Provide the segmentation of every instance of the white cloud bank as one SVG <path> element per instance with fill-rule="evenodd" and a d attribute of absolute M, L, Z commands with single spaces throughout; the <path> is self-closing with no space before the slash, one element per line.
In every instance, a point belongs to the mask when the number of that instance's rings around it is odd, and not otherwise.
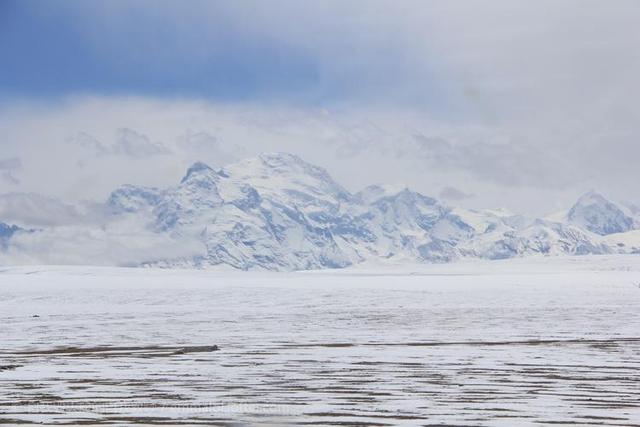
<path fill-rule="evenodd" d="M 640 37 L 640 2 L 623 0 L 614 2 L 566 0 L 554 1 L 387 1 L 314 2 L 282 1 L 275 8 L 271 2 L 209 4 L 205 1 L 187 9 L 181 2 L 157 3 L 101 3 L 100 14 L 91 6 L 78 12 L 96 49 L 106 49 L 100 36 L 108 23 L 111 32 L 131 23 L 131 9 L 153 10 L 152 18 L 162 23 L 169 16 L 180 47 L 197 51 L 200 39 L 216 41 L 210 49 L 220 48 L 231 33 L 235 40 L 261 40 L 269 46 L 286 46 L 312 60 L 318 71 L 318 85 L 277 104 L 256 100 L 240 105 L 190 100 L 96 96 L 72 97 L 52 103 L 17 102 L 0 106 L 1 159 L 13 159 L 9 169 L 0 167 L 0 192 L 38 192 L 68 200 L 104 199 L 115 186 L 124 183 L 164 186 L 176 183 L 190 162 L 201 160 L 216 166 L 261 151 L 290 151 L 325 167 L 352 191 L 374 182 L 402 183 L 431 195 L 451 186 L 476 197 L 460 201 L 478 207 L 502 206 L 538 214 L 566 205 L 586 189 L 597 188 L 616 198 L 640 202 L 637 163 L 640 153 L 640 95 L 638 41 Z M 304 100 L 328 98 L 313 105 Z M 209 25 L 222 19 L 224 26 Z"/>
<path fill-rule="evenodd" d="M 206 253 L 206 247 L 194 238 L 186 237 L 174 238 L 165 234 L 142 231 L 132 228 L 127 231 L 109 224 L 102 227 L 80 226 L 61 226 L 40 230 L 36 232 L 19 232 L 12 237 L 10 245 L 0 253 L 0 265 L 31 265 L 36 264 L 59 265 L 138 266 L 146 262 L 192 258 Z"/>
<path fill-rule="evenodd" d="M 85 200 L 104 201 L 115 187 L 125 183 L 164 187 L 177 183 L 192 162 L 201 161 L 217 166 L 264 151 L 288 151 L 327 168 L 339 182 L 354 191 L 374 182 L 407 185 L 426 194 L 435 195 L 448 186 L 477 196 L 460 202 L 475 207 L 505 206 L 514 210 L 541 214 L 565 206 L 588 188 L 597 188 L 617 198 L 639 202 L 640 190 L 633 182 L 637 181 L 636 159 L 640 157 L 640 146 L 631 135 L 627 138 L 605 137 L 587 124 L 570 132 L 514 125 L 460 124 L 429 118 L 413 111 L 365 109 L 334 111 L 309 108 L 267 107 L 256 105 L 230 106 L 191 101 L 173 101 L 136 98 L 78 98 L 56 106 L 3 108 L 0 120 L 5 156 L 19 160 L 20 168 L 15 173 L 19 182 L 0 182 L 0 192 L 40 193 L 73 203 Z"/>

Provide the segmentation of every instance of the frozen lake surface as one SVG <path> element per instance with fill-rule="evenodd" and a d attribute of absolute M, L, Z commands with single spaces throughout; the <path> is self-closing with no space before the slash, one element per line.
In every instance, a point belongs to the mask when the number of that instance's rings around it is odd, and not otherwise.
<path fill-rule="evenodd" d="M 433 425 L 510 426 L 519 425 L 581 425 L 640 426 L 640 256 L 520 260 L 397 268 L 391 267 L 283 274 L 70 267 L 24 267 L 0 268 L 0 424 L 91 425 Z"/>

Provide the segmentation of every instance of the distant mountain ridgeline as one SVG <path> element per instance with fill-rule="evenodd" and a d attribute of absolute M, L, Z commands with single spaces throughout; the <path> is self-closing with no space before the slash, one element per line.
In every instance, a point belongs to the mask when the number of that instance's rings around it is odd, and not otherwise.
<path fill-rule="evenodd" d="M 394 190 L 381 186 L 371 186 L 353 195 L 335 181 L 324 169 L 308 163 L 293 154 L 267 153 L 217 169 L 198 162 L 191 166 L 180 183 L 173 187 L 162 189 L 125 185 L 115 190 L 102 207 L 102 219 L 111 233 L 135 236 L 158 236 L 157 251 L 146 251 L 142 258 L 117 261 L 127 265 L 200 268 L 224 264 L 237 269 L 298 270 L 346 267 L 366 260 L 383 259 L 401 262 L 447 262 L 468 258 L 497 259 L 534 255 L 640 253 L 640 209 L 614 203 L 594 191 L 585 194 L 559 219 L 532 218 L 493 210 L 479 211 L 446 206 L 437 200 L 407 189 Z M 5 250 L 11 250 L 12 239 L 27 230 L 0 223 L 0 239 Z M 160 247 L 185 240 L 198 243 L 195 253 L 168 255 L 172 252 Z M 28 230 L 32 234 L 52 231 Z"/>

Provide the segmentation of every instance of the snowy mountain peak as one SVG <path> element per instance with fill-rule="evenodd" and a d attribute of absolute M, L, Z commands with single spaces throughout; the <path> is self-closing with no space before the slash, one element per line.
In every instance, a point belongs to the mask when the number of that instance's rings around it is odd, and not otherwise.
<path fill-rule="evenodd" d="M 600 235 L 606 235 L 629 231 L 634 228 L 634 219 L 625 214 L 622 208 L 607 199 L 599 193 L 591 190 L 580 197 L 576 203 L 570 210 L 567 215 L 568 222 Z"/>
<path fill-rule="evenodd" d="M 396 194 L 390 195 L 390 198 L 397 200 L 397 201 L 408 205 L 412 205 L 416 204 L 421 203 L 428 205 L 437 205 L 438 202 L 434 199 L 417 192 L 411 190 L 406 187 L 400 191 Z"/>
<path fill-rule="evenodd" d="M 394 203 L 409 204 L 416 204 L 421 203 L 429 205 L 433 205 L 438 204 L 436 200 L 432 198 L 411 190 L 407 186 L 389 185 L 371 185 L 356 193 L 355 199 L 364 204 L 378 203 L 386 199 L 386 203 L 393 201 Z"/>
<path fill-rule="evenodd" d="M 187 170 L 184 177 L 182 178 L 181 183 L 183 183 L 187 181 L 194 176 L 201 173 L 212 173 L 214 172 L 212 168 L 206 164 L 202 162 L 196 162 L 190 166 Z"/>
<path fill-rule="evenodd" d="M 294 168 L 303 165 L 312 166 L 305 162 L 299 157 L 295 155 L 290 153 L 278 152 L 264 152 L 258 156 L 261 161 L 267 166 L 276 169 Z"/>
<path fill-rule="evenodd" d="M 396 192 L 395 189 L 390 189 L 389 186 L 381 185 L 376 184 L 368 186 L 355 194 L 355 198 L 362 203 L 369 203 L 380 198 L 392 193 Z"/>
<path fill-rule="evenodd" d="M 100 216 L 102 223 L 79 228 L 79 240 L 86 243 L 86 236 L 103 235 L 107 243 L 126 237 L 126 247 L 141 235 L 150 245 L 138 262 L 127 258 L 127 264 L 204 268 L 224 264 L 240 269 L 298 270 L 342 267 L 364 261 L 383 260 L 391 262 L 444 262 L 467 258 L 501 259 L 530 255 L 640 253 L 640 231 L 628 231 L 640 227 L 640 217 L 629 207 L 611 202 L 595 191 L 584 194 L 566 214 L 544 220 L 525 217 L 501 210 L 470 210 L 446 206 L 437 200 L 402 186 L 369 186 L 353 196 L 336 182 L 326 170 L 287 153 L 265 153 L 256 157 L 245 159 L 216 170 L 201 162 L 193 163 L 179 183 L 163 189 L 124 185 L 112 192 Z M 47 252 L 68 251 L 69 229 L 58 234 L 52 229 L 24 233 L 0 222 L 0 252 L 13 244 L 12 250 L 22 250 L 26 241 L 33 240 L 40 249 L 39 237 L 46 233 L 56 237 Z"/>
<path fill-rule="evenodd" d="M 534 254 L 550 255 L 625 252 L 640 251 L 632 237 L 608 241 L 602 236 L 633 229 L 632 211 L 613 203 L 597 192 L 591 191 L 580 197 L 568 214 L 558 219 L 536 220 L 513 214 L 504 209 L 473 211 L 445 206 L 437 200 L 403 186 L 372 185 L 353 195 L 336 183 L 326 170 L 287 153 L 265 153 L 226 166 L 218 171 L 201 162 L 192 165 L 179 185 L 162 191 L 125 185 L 114 192 L 109 203 L 123 211 L 149 216 L 147 222 L 153 229 L 174 235 L 196 236 L 206 248 L 206 254 L 187 260 L 167 260 L 168 265 L 189 265 L 200 266 L 227 264 L 240 269 L 262 268 L 280 270 L 339 267 L 374 258 L 411 259 L 424 262 L 442 262 L 469 257 L 497 259 Z"/>
<path fill-rule="evenodd" d="M 259 158 L 266 167 L 271 171 L 281 174 L 299 174 L 308 175 L 325 182 L 333 186 L 339 186 L 331 177 L 325 169 L 307 162 L 294 154 L 274 152 L 276 153 L 264 153 L 260 154 Z"/>
<path fill-rule="evenodd" d="M 244 184 L 249 185 L 256 189 L 261 195 L 279 203 L 293 204 L 298 207 L 311 204 L 317 206 L 327 204 L 336 205 L 343 201 L 350 199 L 351 195 L 331 177 L 325 169 L 306 162 L 295 155 L 283 153 L 263 153 L 257 157 L 245 159 L 224 167 L 221 172 L 237 185 Z"/>
<path fill-rule="evenodd" d="M 589 204 L 603 204 L 610 203 L 602 194 L 592 189 L 578 198 L 576 204 L 588 205 Z"/>

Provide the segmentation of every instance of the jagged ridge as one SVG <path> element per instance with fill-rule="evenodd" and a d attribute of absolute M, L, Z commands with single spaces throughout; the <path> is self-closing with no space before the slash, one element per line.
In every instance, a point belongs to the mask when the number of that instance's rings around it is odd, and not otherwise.
<path fill-rule="evenodd" d="M 640 239 L 619 238 L 615 235 L 637 229 L 639 222 L 628 209 L 614 204 L 595 192 L 586 193 L 568 212 L 564 221 L 538 220 L 489 211 L 474 211 L 448 207 L 434 199 L 405 188 L 397 192 L 376 185 L 352 195 L 332 179 L 326 171 L 291 154 L 268 153 L 215 170 L 200 161 L 190 167 L 178 186 L 163 190 L 125 185 L 113 192 L 106 205 L 113 216 L 134 215 L 146 218 L 147 227 L 157 233 L 168 233 L 174 236 L 198 236 L 205 248 L 202 255 L 186 259 L 150 261 L 153 265 L 202 267 L 225 264 L 241 269 L 290 270 L 343 267 L 366 260 L 378 258 L 432 262 L 445 262 L 468 257 L 494 259 L 530 255 L 591 254 L 640 252 Z"/>

